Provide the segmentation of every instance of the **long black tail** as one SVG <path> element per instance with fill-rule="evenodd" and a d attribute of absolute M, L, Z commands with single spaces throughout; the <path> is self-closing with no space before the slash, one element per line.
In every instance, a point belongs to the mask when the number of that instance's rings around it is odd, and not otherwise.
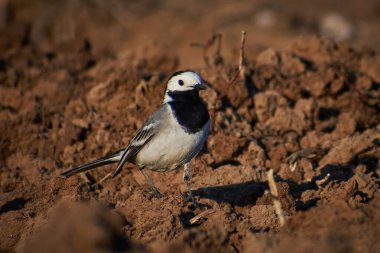
<path fill-rule="evenodd" d="M 120 161 L 123 151 L 124 150 L 120 150 L 115 153 L 106 156 L 85 164 L 69 169 L 61 173 L 61 176 L 63 176 L 67 178 L 74 175 L 91 169 L 110 164 L 115 163 Z"/>

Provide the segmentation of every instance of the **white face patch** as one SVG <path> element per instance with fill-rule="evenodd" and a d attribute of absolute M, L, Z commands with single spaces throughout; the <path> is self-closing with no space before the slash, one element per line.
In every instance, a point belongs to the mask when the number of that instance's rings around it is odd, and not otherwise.
<path fill-rule="evenodd" d="M 202 80 L 198 74 L 192 71 L 186 71 L 174 76 L 170 78 L 167 85 L 166 92 L 171 91 L 186 91 L 193 90 L 195 85 L 203 83 L 202 82 Z"/>

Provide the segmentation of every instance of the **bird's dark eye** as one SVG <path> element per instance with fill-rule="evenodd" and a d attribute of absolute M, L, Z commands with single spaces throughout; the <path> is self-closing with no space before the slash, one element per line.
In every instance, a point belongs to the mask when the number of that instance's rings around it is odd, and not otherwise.
<path fill-rule="evenodd" d="M 181 87 L 182 86 L 184 85 L 184 81 L 183 80 L 179 80 L 178 83 Z"/>

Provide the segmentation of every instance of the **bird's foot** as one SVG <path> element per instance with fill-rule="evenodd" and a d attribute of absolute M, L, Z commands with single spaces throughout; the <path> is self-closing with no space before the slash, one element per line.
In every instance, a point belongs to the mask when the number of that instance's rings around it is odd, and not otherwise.
<path fill-rule="evenodd" d="M 158 198 L 160 198 L 164 196 L 159 192 L 157 188 L 153 187 L 155 188 L 151 188 L 150 192 L 149 190 L 149 194 L 150 194 L 155 197 Z"/>
<path fill-rule="evenodd" d="M 180 194 L 184 197 L 184 201 L 186 202 L 190 202 L 196 207 L 194 208 L 199 208 L 199 209 L 201 208 L 199 203 L 196 200 L 193 195 L 192 191 L 188 191 L 190 192 Z"/>

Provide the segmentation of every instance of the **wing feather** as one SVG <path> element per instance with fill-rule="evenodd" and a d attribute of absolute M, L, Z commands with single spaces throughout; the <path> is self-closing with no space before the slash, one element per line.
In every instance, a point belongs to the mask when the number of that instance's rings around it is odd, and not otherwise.
<path fill-rule="evenodd" d="M 129 144 L 125 149 L 119 162 L 118 166 L 115 171 L 114 170 L 113 177 L 114 177 L 120 173 L 121 169 L 128 160 L 137 155 L 137 154 L 143 147 L 146 144 L 154 137 L 155 131 L 156 123 L 149 123 L 151 124 L 146 124 L 138 130 L 138 131 L 135 136 L 131 140 Z"/>
<path fill-rule="evenodd" d="M 113 174 L 113 178 L 120 173 L 121 169 L 125 163 L 138 154 L 139 151 L 148 143 L 152 140 L 155 135 L 159 130 L 165 120 L 166 113 L 168 113 L 168 105 L 164 103 L 160 105 L 158 109 L 153 113 L 136 133 L 127 146 L 124 151 L 117 167 Z"/>

